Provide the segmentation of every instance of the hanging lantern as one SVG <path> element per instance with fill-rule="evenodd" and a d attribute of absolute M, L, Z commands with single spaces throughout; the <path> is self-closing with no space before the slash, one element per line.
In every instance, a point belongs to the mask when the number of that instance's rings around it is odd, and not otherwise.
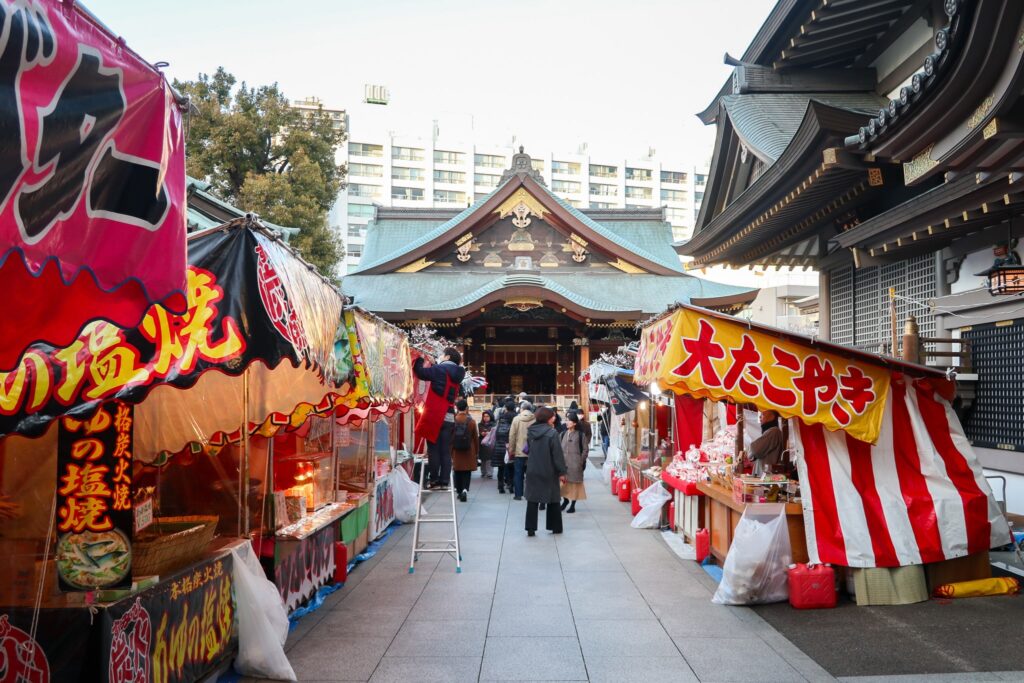
<path fill-rule="evenodd" d="M 1024 266 L 1017 264 L 1012 265 L 998 265 L 976 275 L 988 278 L 988 291 L 992 296 L 1009 295 L 1019 295 L 1024 294 Z"/>

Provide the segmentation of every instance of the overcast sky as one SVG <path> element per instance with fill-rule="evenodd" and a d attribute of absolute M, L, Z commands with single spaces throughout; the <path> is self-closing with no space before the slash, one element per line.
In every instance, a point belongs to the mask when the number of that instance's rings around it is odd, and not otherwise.
<path fill-rule="evenodd" d="M 240 79 L 256 85 L 277 81 L 288 98 L 318 95 L 329 108 L 351 108 L 362 100 L 364 83 L 387 85 L 391 94 L 391 109 L 424 124 L 452 113 L 472 117 L 475 127 L 491 138 L 513 134 L 528 147 L 570 152 L 586 141 L 592 153 L 640 157 L 651 146 L 662 156 L 702 162 L 710 158 L 714 132 L 695 119 L 731 73 L 721 60 L 726 51 L 739 56 L 767 15 L 775 0 L 405 0 L 176 0 L 171 4 L 131 0 L 83 0 L 84 4 L 149 62 L 166 61 L 170 77 L 187 78 L 224 66 Z"/>

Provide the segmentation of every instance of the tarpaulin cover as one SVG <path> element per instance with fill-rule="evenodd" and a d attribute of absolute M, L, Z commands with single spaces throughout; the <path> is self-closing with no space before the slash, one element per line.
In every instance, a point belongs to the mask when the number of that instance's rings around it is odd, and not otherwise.
<path fill-rule="evenodd" d="M 71 344 L 88 321 L 102 318 L 129 329 L 138 324 L 153 302 L 162 302 L 177 313 L 185 309 L 185 183 L 182 117 L 172 92 L 162 75 L 66 1 L 3 3 L 0 15 L 0 124 L 5 143 L 0 147 L 0 291 L 5 291 L 4 334 L 0 336 L 0 371 L 14 368 L 25 348 L 40 340 L 59 347 Z"/>
<path fill-rule="evenodd" d="M 893 567 L 942 561 L 989 550 L 1009 542 L 1009 529 L 999 510 L 977 458 L 949 402 L 937 392 L 932 380 L 911 380 L 895 374 L 892 381 L 877 443 L 873 445 L 841 432 L 830 432 L 821 425 L 796 422 L 797 460 L 809 556 L 812 563 L 830 563 L 854 567 Z"/>
<path fill-rule="evenodd" d="M 636 364 L 634 382 L 643 385 L 654 382 L 677 393 L 756 405 L 761 410 L 774 410 L 786 417 L 796 417 L 810 424 L 821 424 L 830 430 L 842 430 L 856 438 L 872 443 L 878 439 L 888 391 L 892 363 L 875 356 L 800 337 L 694 307 L 680 306 L 679 310 L 643 328 Z M 941 378 L 941 373 L 920 368 L 920 373 Z M 950 388 L 947 382 L 942 391 L 948 392 Z"/>
<path fill-rule="evenodd" d="M 189 240 L 188 311 L 179 317 L 158 305 L 152 307 L 138 327 L 124 331 L 104 321 L 91 322 L 73 344 L 60 350 L 42 343 L 31 347 L 16 370 L 0 374 L 0 433 L 40 434 L 51 420 L 61 415 L 88 416 L 101 402 L 116 399 L 137 404 L 153 392 L 139 416 L 140 422 L 165 420 L 166 426 L 139 435 L 153 446 L 167 443 L 159 434 L 171 435 L 171 424 L 194 423 L 198 428 L 178 432 L 177 443 L 196 434 L 211 438 L 210 427 L 238 429 L 242 421 L 242 375 L 249 366 L 259 366 L 250 377 L 250 422 L 258 425 L 275 412 L 289 417 L 300 402 L 318 405 L 328 393 L 344 393 L 340 380 L 351 370 L 334 355 L 335 339 L 343 305 L 339 293 L 263 229 L 238 224 L 197 234 Z M 166 393 L 201 385 L 202 392 L 172 396 Z M 223 376 L 202 381 L 210 369 Z M 281 382 L 268 376 L 281 369 Z"/>

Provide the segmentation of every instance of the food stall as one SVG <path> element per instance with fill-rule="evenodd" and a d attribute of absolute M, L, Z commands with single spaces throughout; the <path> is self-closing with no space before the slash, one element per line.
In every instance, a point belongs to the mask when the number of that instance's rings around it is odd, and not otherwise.
<path fill-rule="evenodd" d="M 691 457 L 689 467 L 668 467 L 671 475 L 697 470 L 692 480 L 708 500 L 703 524 L 711 531 L 713 553 L 721 559 L 728 553 L 736 521 L 747 507 L 775 501 L 785 503 L 794 559 L 857 568 L 897 567 L 923 564 L 930 568 L 968 556 L 981 556 L 1007 542 L 1008 532 L 974 453 L 950 404 L 955 385 L 938 370 L 858 351 L 686 305 L 678 305 L 644 326 L 635 367 L 637 382 L 655 382 L 677 394 L 775 412 L 784 419 L 785 448 L 778 473 L 768 477 L 748 477 L 743 412 L 737 409 L 737 425 L 730 431 L 727 425 Z M 674 466 L 687 457 L 677 453 Z"/>
<path fill-rule="evenodd" d="M 37 370 L 31 376 L 15 370 L 0 377 L 22 410 L 0 418 L 0 488 L 8 499 L 0 525 L 0 606 L 8 627 L 4 647 L 14 647 L 34 631 L 51 677 L 118 680 L 134 667 L 159 668 L 162 680 L 197 680 L 230 661 L 235 641 L 232 551 L 248 552 L 248 537 L 258 540 L 266 524 L 270 439 L 324 409 L 329 415 L 343 384 L 336 375 L 333 344 L 342 305 L 340 294 L 280 242 L 277 234 L 247 219 L 189 236 L 188 310 L 180 317 L 156 305 L 134 330 L 119 329 L 102 320 L 87 325 L 74 343 L 62 349 L 39 343 L 29 348 L 22 361 Z M 198 647 L 199 619 L 206 619 L 204 647 Z M 146 628 L 152 637 L 145 643 L 132 639 Z M 63 629 L 64 624 L 86 623 L 79 631 Z"/>

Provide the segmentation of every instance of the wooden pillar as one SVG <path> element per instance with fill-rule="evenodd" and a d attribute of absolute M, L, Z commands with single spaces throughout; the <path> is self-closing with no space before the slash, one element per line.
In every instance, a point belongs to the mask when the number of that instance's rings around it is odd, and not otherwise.
<path fill-rule="evenodd" d="M 578 379 L 585 369 L 589 368 L 590 362 L 589 346 L 582 345 L 578 347 L 579 351 L 579 362 L 577 367 L 575 376 L 580 385 L 580 397 L 578 403 L 585 415 L 589 414 L 589 393 L 587 384 Z"/>

